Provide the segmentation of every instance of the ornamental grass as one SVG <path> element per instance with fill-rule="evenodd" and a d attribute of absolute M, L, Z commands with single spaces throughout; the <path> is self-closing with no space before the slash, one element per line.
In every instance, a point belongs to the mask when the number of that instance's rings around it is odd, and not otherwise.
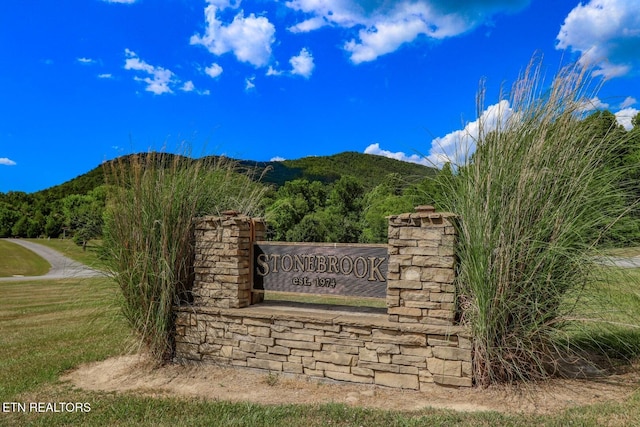
<path fill-rule="evenodd" d="M 533 61 L 513 86 L 497 114 L 480 116 L 477 135 L 474 139 L 475 150 L 457 157 L 462 160 L 450 168 L 454 173 L 446 174 L 445 191 L 439 207 L 457 214 L 459 271 L 457 281 L 461 322 L 471 328 L 473 335 L 473 369 L 476 383 L 483 386 L 495 383 L 539 380 L 563 372 L 567 366 L 580 361 L 583 355 L 567 338 L 568 331 L 575 326 L 571 316 L 580 305 L 584 289 L 602 276 L 593 252 L 613 224 L 628 212 L 623 201 L 624 191 L 620 183 L 625 171 L 610 166 L 624 141 L 606 136 L 593 136 L 582 122 L 585 106 L 597 89 L 586 68 L 576 65 L 561 69 L 548 85 L 543 80 L 541 62 Z M 484 109 L 484 89 L 478 97 L 479 112 Z"/>
<path fill-rule="evenodd" d="M 194 217 L 219 214 L 225 210 L 232 209 L 248 215 L 255 215 L 264 191 L 263 186 L 251 180 L 247 171 L 239 172 L 236 163 L 224 158 L 212 157 L 195 160 L 187 156 L 155 152 L 122 157 L 106 164 L 105 174 L 110 188 L 104 228 L 104 254 L 107 268 L 118 284 L 122 293 L 121 305 L 123 313 L 144 348 L 155 358 L 160 361 L 171 357 L 173 349 L 173 325 L 172 307 L 182 299 L 188 299 L 193 279 L 194 246 L 192 221 Z"/>

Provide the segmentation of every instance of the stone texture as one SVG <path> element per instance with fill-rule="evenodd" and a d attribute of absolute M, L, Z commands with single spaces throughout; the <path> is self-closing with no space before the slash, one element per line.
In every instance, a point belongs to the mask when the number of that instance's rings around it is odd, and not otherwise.
<path fill-rule="evenodd" d="M 428 370 L 434 375 L 440 375 L 460 377 L 462 373 L 462 361 L 457 361 L 445 360 L 434 358 L 427 358 L 427 364 Z"/>
<path fill-rule="evenodd" d="M 418 212 L 398 215 L 389 217 L 389 230 L 388 250 L 391 275 L 387 277 L 388 289 L 400 290 L 400 296 L 388 294 L 387 301 L 389 321 L 404 323 L 416 323 L 453 324 L 455 317 L 455 286 L 443 290 L 440 285 L 450 285 L 454 283 L 455 275 L 455 229 L 451 220 L 454 216 L 450 214 L 440 214 L 429 208 L 428 212 L 417 208 Z"/>
<path fill-rule="evenodd" d="M 469 331 L 455 324 L 455 231 L 452 214 L 437 213 L 429 207 L 422 207 L 416 212 L 389 217 L 387 296 L 387 314 L 376 314 L 316 309 L 306 310 L 293 307 L 279 308 L 263 303 L 264 293 L 251 291 L 251 263 L 252 241 L 264 239 L 265 225 L 263 221 L 229 213 L 221 217 L 206 217 L 195 220 L 194 305 L 176 308 L 176 359 L 183 362 L 222 364 L 352 382 L 415 390 L 432 383 L 450 386 L 472 386 L 472 346 Z"/>
<path fill-rule="evenodd" d="M 471 362 L 471 351 L 468 349 L 463 349 L 455 347 L 433 347 L 432 349 L 434 357 L 437 358 L 447 360 L 459 360 L 464 361 Z"/>
<path fill-rule="evenodd" d="M 470 387 L 474 384 L 471 378 L 461 377 L 448 376 L 438 375 L 433 375 L 433 379 L 436 384 L 451 386 L 464 387 Z"/>
<path fill-rule="evenodd" d="M 417 375 L 398 374 L 389 372 L 376 372 L 375 377 L 375 384 L 391 387 L 404 389 L 408 389 L 419 390 L 419 384 Z"/>
<path fill-rule="evenodd" d="M 249 358 L 247 361 L 247 366 L 253 368 L 258 368 L 273 371 L 283 371 L 283 362 L 263 359 Z"/>
<path fill-rule="evenodd" d="M 350 382 L 359 383 L 371 384 L 374 380 L 372 376 L 363 376 L 355 374 L 345 373 L 339 372 L 325 371 L 324 374 L 327 378 L 329 378 L 340 381 L 346 381 Z"/>
<path fill-rule="evenodd" d="M 319 351 L 314 353 L 314 358 L 318 361 L 327 362 L 332 363 L 338 365 L 351 365 L 354 358 L 354 356 L 350 354 L 346 354 L 331 352 L 323 351 Z"/>

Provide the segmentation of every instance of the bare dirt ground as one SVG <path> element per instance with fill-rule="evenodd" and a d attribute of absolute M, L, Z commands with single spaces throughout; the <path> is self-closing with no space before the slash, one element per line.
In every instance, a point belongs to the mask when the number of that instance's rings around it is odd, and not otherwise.
<path fill-rule="evenodd" d="M 261 371 L 205 365 L 192 365 L 186 366 L 170 364 L 158 368 L 146 358 L 136 355 L 127 355 L 85 365 L 64 375 L 61 379 L 81 389 L 96 391 L 134 392 L 154 396 L 177 396 L 229 401 L 247 401 L 260 404 L 307 404 L 336 403 L 382 409 L 408 411 L 429 407 L 450 409 L 462 411 L 495 411 L 513 413 L 532 413 L 543 414 L 556 412 L 569 407 L 587 405 L 599 402 L 623 400 L 640 387 L 640 374 L 637 368 L 629 368 L 624 372 L 588 379 L 558 379 L 524 387 L 504 386 L 485 389 L 475 388 L 466 389 L 448 388 L 435 385 L 424 391 L 400 390 L 368 385 L 361 385 L 312 380 L 283 374 L 271 374 Z"/>

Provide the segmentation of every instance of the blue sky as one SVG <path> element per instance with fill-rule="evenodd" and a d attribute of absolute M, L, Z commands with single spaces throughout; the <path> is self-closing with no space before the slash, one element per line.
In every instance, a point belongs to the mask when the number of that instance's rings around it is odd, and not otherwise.
<path fill-rule="evenodd" d="M 640 2 L 636 0 L 545 1 L 541 0 L 255 0 L 64 0 L 53 2 L 22 0 L 3 3 L 0 26 L 0 190 L 33 192 L 65 182 L 119 155 L 151 150 L 179 151 L 186 143 L 194 156 L 218 154 L 249 160 L 291 159 L 350 151 L 365 152 L 414 161 L 434 161 L 463 133 L 472 129 L 477 116 L 475 98 L 481 78 L 486 80 L 488 112 L 500 104 L 500 86 L 514 81 L 536 52 L 544 57 L 544 71 L 551 78 L 562 64 L 577 61 L 592 64 L 598 77 L 607 80 L 592 105 L 615 112 L 626 127 L 640 107 Z"/>

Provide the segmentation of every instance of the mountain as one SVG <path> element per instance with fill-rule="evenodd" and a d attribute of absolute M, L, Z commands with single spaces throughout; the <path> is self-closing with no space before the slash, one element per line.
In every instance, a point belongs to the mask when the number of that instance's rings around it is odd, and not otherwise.
<path fill-rule="evenodd" d="M 346 175 L 354 177 L 361 182 L 366 189 L 370 189 L 382 182 L 386 175 L 393 173 L 399 174 L 407 183 L 413 183 L 435 174 L 435 169 L 421 165 L 401 161 L 380 156 L 353 152 L 344 152 L 329 156 L 315 156 L 292 160 L 262 162 L 247 160 L 235 160 L 241 168 L 251 173 L 256 180 L 278 187 L 291 180 L 298 179 L 317 180 L 326 184 L 339 180 L 341 176 Z M 100 185 L 104 184 L 104 166 L 100 165 L 88 172 L 62 184 L 37 192 L 46 195 L 48 199 L 59 199 L 71 194 L 85 194 Z M 168 155 L 168 162 L 175 155 Z"/>
<path fill-rule="evenodd" d="M 279 186 L 290 180 L 303 178 L 312 181 L 317 180 L 326 184 L 339 180 L 341 176 L 346 175 L 352 176 L 361 182 L 366 189 L 371 189 L 380 183 L 388 174 L 393 173 L 399 174 L 406 182 L 411 183 L 419 181 L 428 176 L 433 176 L 436 170 L 419 164 L 404 162 L 386 157 L 355 152 L 344 152 L 336 155 L 307 157 L 300 159 L 275 162 L 240 162 L 247 166 L 254 165 L 259 168 L 269 167 L 261 181 Z"/>

